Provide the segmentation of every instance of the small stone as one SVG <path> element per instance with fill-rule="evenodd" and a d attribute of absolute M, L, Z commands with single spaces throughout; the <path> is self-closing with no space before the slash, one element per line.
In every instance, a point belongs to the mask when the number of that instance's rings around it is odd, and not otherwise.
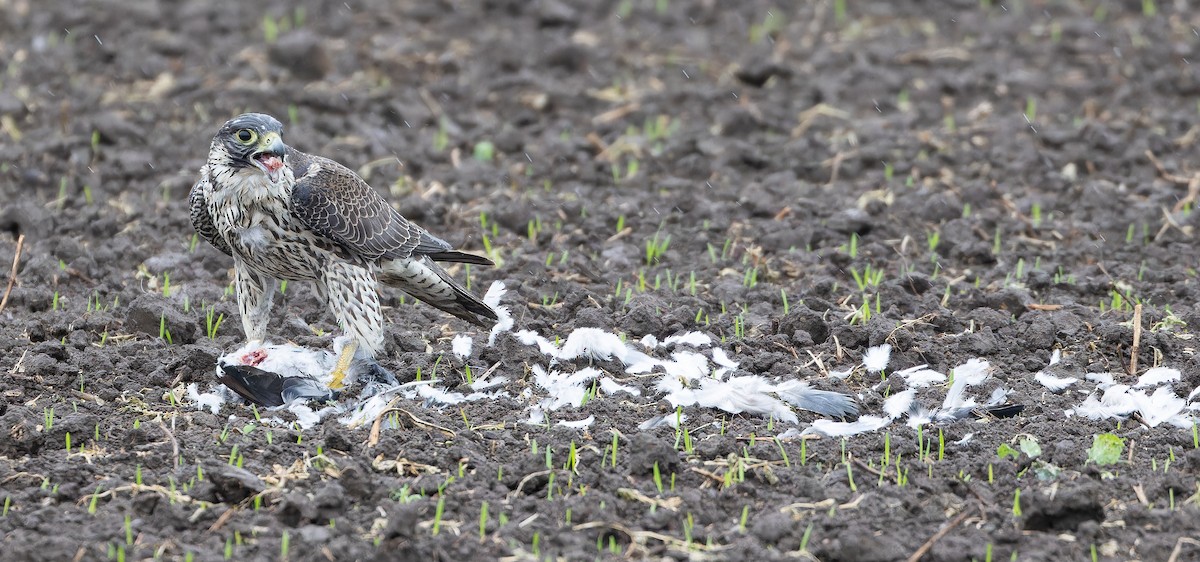
<path fill-rule="evenodd" d="M 298 492 L 291 492 L 284 496 L 276 510 L 276 514 L 280 521 L 291 527 L 296 527 L 303 523 L 314 522 L 317 516 L 316 509 L 312 502 L 302 493 Z"/>
<path fill-rule="evenodd" d="M 214 493 L 218 500 L 227 503 L 237 503 L 263 491 L 266 487 L 262 480 L 248 470 L 227 464 L 223 464 L 206 471 L 207 478 L 214 484 Z"/>
<path fill-rule="evenodd" d="M 268 52 L 270 61 L 285 68 L 298 79 L 310 81 L 315 81 L 324 78 L 331 68 L 331 61 L 326 52 L 321 38 L 308 30 L 301 29 L 284 35 L 271 45 Z"/>

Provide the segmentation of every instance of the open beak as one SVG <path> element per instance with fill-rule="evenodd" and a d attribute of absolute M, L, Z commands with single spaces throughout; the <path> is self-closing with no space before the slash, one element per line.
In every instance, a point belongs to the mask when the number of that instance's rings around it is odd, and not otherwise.
<path fill-rule="evenodd" d="M 257 151 L 252 154 L 251 159 L 254 163 L 267 174 L 272 183 L 278 183 L 282 176 L 282 172 L 285 165 L 285 157 L 287 148 L 278 134 L 269 132 L 262 140 Z"/>

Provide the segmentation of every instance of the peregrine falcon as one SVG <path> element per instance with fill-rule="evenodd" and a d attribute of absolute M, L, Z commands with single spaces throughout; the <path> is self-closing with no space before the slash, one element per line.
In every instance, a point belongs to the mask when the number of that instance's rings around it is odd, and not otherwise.
<path fill-rule="evenodd" d="M 267 114 L 247 113 L 226 122 L 213 137 L 208 158 L 190 194 L 190 215 L 194 228 L 206 241 L 234 259 L 236 297 L 247 341 L 265 341 L 273 294 L 280 280 L 313 281 L 342 329 L 352 338 L 339 358 L 330 387 L 340 389 L 345 372 L 358 349 L 373 359 L 384 347 L 383 320 L 377 290 L 378 283 L 394 286 L 430 305 L 485 328 L 498 318 L 495 311 L 453 279 L 435 261 L 493 265 L 489 259 L 453 250 L 450 244 L 405 219 L 381 195 L 350 169 L 332 160 L 299 151 L 283 143 L 281 122 Z"/>

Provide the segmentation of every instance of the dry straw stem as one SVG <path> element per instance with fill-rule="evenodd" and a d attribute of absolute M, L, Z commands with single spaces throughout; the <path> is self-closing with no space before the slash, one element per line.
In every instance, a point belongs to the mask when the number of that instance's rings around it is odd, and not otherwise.
<path fill-rule="evenodd" d="M 19 234 L 17 241 L 13 261 L 8 282 L 3 296 L 0 300 L 0 311 L 3 311 L 7 304 L 17 276 L 19 262 L 22 251 L 25 238 L 25 234 Z"/>
<path fill-rule="evenodd" d="M 1138 360 L 1138 355 L 1140 348 L 1140 343 L 1142 328 L 1142 304 L 1135 304 L 1133 319 L 1133 339 L 1131 351 L 1131 357 L 1129 371 L 1130 376 L 1135 376 L 1137 372 Z"/>
<path fill-rule="evenodd" d="M 907 560 L 907 562 L 916 562 L 922 558 L 934 545 L 938 541 L 955 528 L 964 522 L 969 514 L 969 510 L 965 510 L 945 525 L 921 545 Z"/>

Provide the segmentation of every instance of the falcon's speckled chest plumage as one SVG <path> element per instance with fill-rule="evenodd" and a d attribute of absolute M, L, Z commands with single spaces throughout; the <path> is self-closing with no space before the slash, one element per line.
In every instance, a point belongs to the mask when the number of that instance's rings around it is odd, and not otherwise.
<path fill-rule="evenodd" d="M 435 261 L 493 265 L 488 259 L 455 251 L 451 245 L 405 219 L 355 173 L 335 161 L 294 150 L 282 142 L 282 125 L 271 116 L 251 113 L 230 120 L 214 135 L 207 162 L 190 194 L 191 221 L 199 234 L 217 248 L 234 258 L 235 286 L 245 334 L 250 341 L 264 341 L 272 296 L 280 280 L 312 280 L 342 327 L 373 356 L 383 349 L 383 328 L 377 288 L 380 282 L 399 288 L 426 303 L 483 327 L 497 316 L 493 310 L 450 277 Z"/>
<path fill-rule="evenodd" d="M 254 170 L 238 170 L 211 161 L 201 173 L 210 179 L 201 183 L 214 229 L 235 256 L 251 268 L 282 280 L 317 280 L 329 259 L 338 259 L 333 248 L 317 236 L 291 212 L 290 203 L 294 174 L 293 163 L 297 160 L 307 160 L 307 156 L 289 148 L 279 182 L 273 182 L 265 175 Z"/>

